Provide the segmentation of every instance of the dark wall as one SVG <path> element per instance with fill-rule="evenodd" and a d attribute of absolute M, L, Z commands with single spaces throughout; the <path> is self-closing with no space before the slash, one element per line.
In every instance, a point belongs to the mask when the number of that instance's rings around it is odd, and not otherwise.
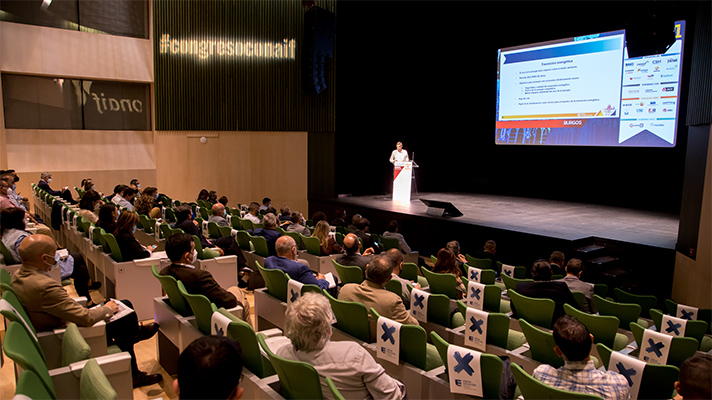
<path fill-rule="evenodd" d="M 642 148 L 495 146 L 496 55 L 499 48 L 625 28 L 627 23 L 645 13 L 662 12 L 688 22 L 684 61 L 690 60 L 696 2 L 477 2 L 367 2 L 345 1 L 339 3 L 339 18 L 337 26 L 337 49 L 340 59 L 336 146 L 336 192 L 358 195 L 388 193 L 392 166 L 387 162 L 390 153 L 399 139 L 421 167 L 417 172 L 419 191 L 432 191 L 491 193 L 595 203 L 679 213 L 687 134 L 685 125 L 687 85 L 682 85 L 677 147 L 664 149 Z M 689 76 L 689 62 L 684 62 L 683 81 Z M 358 162 L 358 177 L 351 166 Z"/>

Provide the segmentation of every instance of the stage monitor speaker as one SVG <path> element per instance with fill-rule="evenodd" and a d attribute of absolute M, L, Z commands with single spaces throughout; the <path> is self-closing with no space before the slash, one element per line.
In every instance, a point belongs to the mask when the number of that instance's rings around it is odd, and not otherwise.
<path fill-rule="evenodd" d="M 456 217 L 464 215 L 451 203 L 449 202 L 421 199 L 420 200 L 429 208 L 425 211 L 428 215 L 437 216 L 444 216 Z"/>

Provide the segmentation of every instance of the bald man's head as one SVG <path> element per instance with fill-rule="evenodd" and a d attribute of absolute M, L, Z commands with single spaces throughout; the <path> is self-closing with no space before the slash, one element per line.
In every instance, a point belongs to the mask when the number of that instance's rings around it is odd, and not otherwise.
<path fill-rule="evenodd" d="M 220 203 L 217 203 L 212 206 L 212 214 L 216 216 L 220 216 L 220 217 L 224 216 L 225 210 L 225 209 L 224 205 Z"/>
<path fill-rule="evenodd" d="M 288 258 L 293 260 L 296 259 L 297 250 L 295 240 L 291 237 L 287 235 L 283 235 L 278 238 L 275 244 L 275 248 L 277 255 L 283 257 Z"/>
<path fill-rule="evenodd" d="M 41 270 L 49 270 L 54 264 L 54 258 L 57 246 L 53 239 L 48 236 L 39 234 L 29 236 L 21 242 L 18 251 L 24 265 L 33 266 Z"/>
<path fill-rule="evenodd" d="M 347 254 L 353 254 L 359 251 L 360 243 L 358 236 L 352 233 L 350 233 L 345 236 L 343 243 L 345 249 Z"/>

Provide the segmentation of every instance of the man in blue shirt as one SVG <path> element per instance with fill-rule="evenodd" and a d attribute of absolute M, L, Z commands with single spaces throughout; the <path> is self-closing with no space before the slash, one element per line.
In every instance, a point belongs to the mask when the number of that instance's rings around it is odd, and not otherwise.
<path fill-rule="evenodd" d="M 296 261 L 298 252 L 296 242 L 290 236 L 284 235 L 278 238 L 275 245 L 277 255 L 265 258 L 265 268 L 270 269 L 280 269 L 289 275 L 293 279 L 301 283 L 318 285 L 321 289 L 329 289 L 329 283 L 321 273 L 314 274 L 307 266 Z"/>
<path fill-rule="evenodd" d="M 264 237 L 267 243 L 268 251 L 270 256 L 274 256 L 277 255 L 275 248 L 275 245 L 278 238 L 283 235 L 277 231 L 276 232 L 277 219 L 275 215 L 271 213 L 268 213 L 264 215 L 262 222 L 265 227 L 255 229 L 252 233 L 253 236 L 260 236 Z"/>

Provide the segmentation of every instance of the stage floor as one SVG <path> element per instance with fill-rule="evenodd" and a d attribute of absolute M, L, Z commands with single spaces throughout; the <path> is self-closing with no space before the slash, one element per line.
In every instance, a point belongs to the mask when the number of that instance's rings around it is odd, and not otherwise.
<path fill-rule="evenodd" d="M 491 195 L 479 194 L 435 193 L 420 193 L 418 198 L 450 202 L 465 215 L 449 219 L 453 221 L 569 240 L 573 240 L 594 237 L 641 244 L 674 250 L 677 239 L 679 223 L 679 215 L 597 205 L 548 200 Z M 396 204 L 387 196 L 360 196 L 360 197 L 339 198 L 337 202 L 413 215 L 425 215 L 427 207 L 417 198 L 406 204 Z"/>

